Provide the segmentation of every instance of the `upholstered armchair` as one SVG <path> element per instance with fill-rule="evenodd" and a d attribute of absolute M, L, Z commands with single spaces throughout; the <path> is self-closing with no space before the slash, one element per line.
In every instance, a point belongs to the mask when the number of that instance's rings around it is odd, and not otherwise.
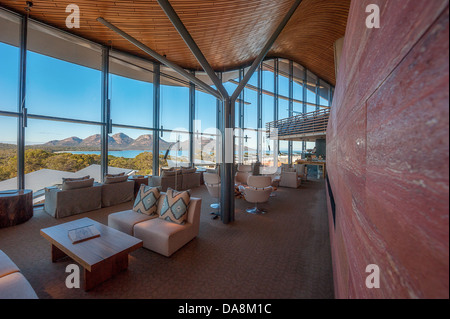
<path fill-rule="evenodd" d="M 181 170 L 164 169 L 163 168 L 160 176 L 152 176 L 150 180 L 149 181 L 149 185 L 155 187 L 160 187 L 163 192 L 167 191 L 168 187 L 173 188 L 171 189 L 181 190 L 182 188 L 182 175 Z"/>
<path fill-rule="evenodd" d="M 243 193 L 245 200 L 251 203 L 255 203 L 255 206 L 246 210 L 247 213 L 256 214 L 265 213 L 267 212 L 257 207 L 259 203 L 263 203 L 268 201 L 273 190 L 272 183 L 272 176 L 249 176 L 248 181 L 248 186 L 244 187 L 241 187 L 241 192 Z"/>
<path fill-rule="evenodd" d="M 298 188 L 301 184 L 301 178 L 298 174 L 296 169 L 294 168 L 290 168 L 292 169 L 286 169 L 281 171 L 280 178 L 279 186 L 281 187 L 294 188 Z"/>
<path fill-rule="evenodd" d="M 201 174 L 201 173 L 196 171 L 198 170 L 195 167 L 191 168 L 181 168 L 182 182 L 181 190 L 186 190 L 198 187 L 200 186 Z"/>
<path fill-rule="evenodd" d="M 252 175 L 252 166 L 250 165 L 245 165 L 239 164 L 237 167 L 237 171 L 235 177 L 235 182 L 236 184 L 240 184 L 247 185 L 248 177 Z"/>

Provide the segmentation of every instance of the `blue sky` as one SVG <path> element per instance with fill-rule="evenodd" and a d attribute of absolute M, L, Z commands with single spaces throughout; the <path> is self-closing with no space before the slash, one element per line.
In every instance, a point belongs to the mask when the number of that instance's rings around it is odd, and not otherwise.
<path fill-rule="evenodd" d="M 29 114 L 34 114 L 99 122 L 101 121 L 101 72 L 99 71 L 28 51 L 27 62 L 26 106 Z M 111 116 L 113 123 L 146 127 L 152 127 L 153 123 L 152 103 L 153 99 L 153 84 L 110 74 Z M 100 133 L 100 126 L 41 120 L 29 119 L 26 134 L 26 144 L 37 144 L 73 136 L 83 138 Z M 187 87 L 161 85 L 161 123 L 164 129 L 188 130 L 189 106 L 189 91 Z M 18 97 L 19 49 L 0 42 L 0 61 L 8 61 L 0 64 L 0 110 L 16 112 Z M 208 94 L 196 90 L 196 118 L 201 120 L 201 131 L 216 126 L 216 99 Z M 246 88 L 244 92 L 244 127 L 257 128 L 257 92 Z M 17 122 L 16 118 L 0 116 L 0 142 L 16 143 Z M 263 95 L 263 124 L 273 120 L 273 97 Z M 115 128 L 113 134 L 121 131 L 133 138 L 143 134 L 148 134 L 152 131 Z M 264 90 L 273 90 L 273 73 L 264 70 L 263 75 Z M 288 96 L 288 79 L 280 75 L 279 80 L 280 94 Z M 279 118 L 288 117 L 288 102 L 279 99 Z M 295 93 L 294 98 L 301 99 L 301 86 L 294 84 Z M 232 93 L 237 86 L 228 81 L 224 86 Z M 256 147 L 255 138 L 250 138 L 247 144 L 251 147 Z M 256 86 L 256 74 L 250 79 L 249 84 Z M 169 140 L 171 134 L 165 133 L 163 138 Z M 308 99 L 315 99 L 314 94 L 308 93 Z M 294 102 L 294 110 L 301 107 Z M 252 135 L 249 130 L 248 136 Z"/>

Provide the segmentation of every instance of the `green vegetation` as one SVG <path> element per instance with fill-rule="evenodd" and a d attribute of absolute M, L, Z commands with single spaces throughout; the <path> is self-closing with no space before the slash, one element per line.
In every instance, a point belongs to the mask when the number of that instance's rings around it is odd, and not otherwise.
<path fill-rule="evenodd" d="M 76 154 L 50 151 L 50 149 L 27 148 L 25 152 L 25 174 L 42 169 L 48 169 L 72 172 L 75 172 L 94 164 L 101 165 L 101 156 L 89 154 Z M 153 153 L 148 152 L 144 152 L 133 158 L 128 158 L 112 156 L 108 156 L 108 165 L 114 167 L 136 170 L 138 174 L 145 175 L 152 174 Z M 17 155 L 16 146 L 8 147 L 4 144 L 0 144 L 0 181 L 16 177 L 17 173 Z M 162 155 L 160 157 L 160 164 L 163 166 L 168 166 Z"/>

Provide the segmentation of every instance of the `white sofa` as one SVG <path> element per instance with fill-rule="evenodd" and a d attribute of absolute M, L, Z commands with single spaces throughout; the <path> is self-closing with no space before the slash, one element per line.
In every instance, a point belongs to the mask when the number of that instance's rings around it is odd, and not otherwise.
<path fill-rule="evenodd" d="M 4 252 L 0 250 L 0 299 L 38 299 L 38 298 L 34 290 L 30 284 L 27 280 L 22 274 L 19 269 L 16 265 Z"/>
<path fill-rule="evenodd" d="M 191 197 L 187 213 L 187 219 L 185 224 L 181 225 L 159 218 L 159 215 L 164 201 L 165 193 L 161 193 L 158 203 L 157 214 L 152 216 L 129 210 L 110 214 L 108 217 L 108 226 L 133 236 L 142 240 L 144 248 L 151 250 L 167 257 L 170 256 L 194 238 L 198 236 L 200 223 L 201 199 Z"/>

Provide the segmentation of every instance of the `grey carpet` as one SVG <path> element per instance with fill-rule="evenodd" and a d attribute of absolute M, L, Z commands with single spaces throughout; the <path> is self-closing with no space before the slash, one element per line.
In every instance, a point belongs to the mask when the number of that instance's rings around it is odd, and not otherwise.
<path fill-rule="evenodd" d="M 211 219 L 209 206 L 213 201 L 204 186 L 192 190 L 192 196 L 202 198 L 200 235 L 169 258 L 142 248 L 130 254 L 128 269 L 86 293 L 83 289 L 67 289 L 64 281 L 68 275 L 65 271 L 66 266 L 73 262 L 68 258 L 52 264 L 50 257 L 50 245 L 39 233 L 39 229 L 87 216 L 106 225 L 108 214 L 130 208 L 132 204 L 128 203 L 58 220 L 48 215 L 41 209 L 36 209 L 32 219 L 23 224 L 8 228 L 0 229 L 0 248 L 16 263 L 35 290 L 39 298 L 121 298 L 190 299 L 269 299 L 334 298 L 325 187 L 324 180 L 313 180 L 305 183 L 298 189 L 279 188 L 276 197 L 271 197 L 269 202 L 261 205 L 269 213 L 262 215 L 246 214 L 245 209 L 253 205 L 240 198 L 236 200 L 235 222 L 225 225 L 218 219 Z"/>

